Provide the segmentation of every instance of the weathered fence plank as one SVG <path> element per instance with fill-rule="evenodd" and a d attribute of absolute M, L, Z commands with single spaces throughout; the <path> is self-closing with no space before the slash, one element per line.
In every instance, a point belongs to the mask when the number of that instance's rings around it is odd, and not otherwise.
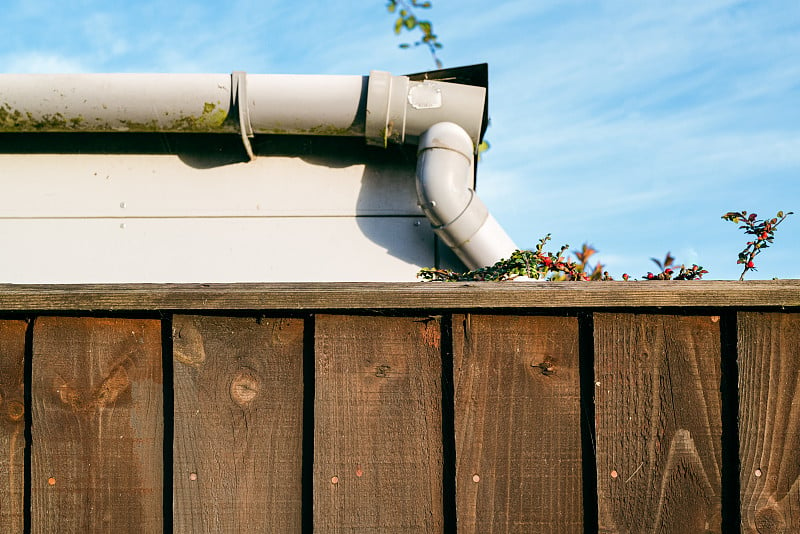
<path fill-rule="evenodd" d="M 440 320 L 436 318 L 378 317 L 320 315 L 316 319 L 316 370 L 314 490 L 314 532 L 441 532 L 443 527 L 442 479 Z"/>
<path fill-rule="evenodd" d="M 740 451 L 741 470 L 740 475 L 742 525 L 744 532 L 766 534 L 800 532 L 800 313 L 749 313 L 739 312 L 737 319 L 738 326 Z"/>
<path fill-rule="evenodd" d="M 719 318 L 707 316 L 672 316 L 599 313 L 594 316 L 598 500 L 599 532 L 719 533 L 721 529 L 721 454 L 720 341 Z"/>
<path fill-rule="evenodd" d="M 457 521 L 459 532 L 473 533 L 494 532 L 545 532 L 552 533 L 583 532 L 578 339 L 578 322 L 573 317 L 493 316 L 471 314 L 453 316 L 454 383 L 455 403 Z"/>
<path fill-rule="evenodd" d="M 27 322 L 18 320 L 2 320 L 0 324 L 0 448 L 1 452 L 0 457 L 0 532 L 23 532 L 23 492 L 24 448 L 25 444 L 24 431 L 24 369 L 25 341 Z"/>
<path fill-rule="evenodd" d="M 32 374 L 33 411 L 32 416 L 32 533 L 162 532 L 162 451 L 163 431 L 160 321 L 151 320 L 60 317 L 37 318 L 34 327 Z"/>
<path fill-rule="evenodd" d="M 174 532 L 270 532 L 283 533 L 300 532 L 302 508 L 303 345 L 304 323 L 302 319 L 175 316 L 173 321 L 174 381 Z"/>
<path fill-rule="evenodd" d="M 0 284 L 0 309 L 5 310 L 243 310 L 281 310 L 444 309 L 468 311 L 502 309 L 584 309 L 676 307 L 800 307 L 800 280 L 712 281 L 701 280 L 686 284 L 677 284 L 673 281 L 619 281 L 600 284 L 569 284 L 530 282 L 501 283 L 491 282 L 427 283 L 362 283 L 356 282 L 294 283 L 184 284 L 108 284 L 34 285 Z"/>

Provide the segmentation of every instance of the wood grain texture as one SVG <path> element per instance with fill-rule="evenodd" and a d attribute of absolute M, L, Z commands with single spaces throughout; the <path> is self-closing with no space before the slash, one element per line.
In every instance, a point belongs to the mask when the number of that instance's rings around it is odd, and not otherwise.
<path fill-rule="evenodd" d="M 786 534 L 800 532 L 800 313 L 739 313 L 737 318 L 738 336 L 740 451 L 741 512 L 743 532 L 763 534 Z"/>
<path fill-rule="evenodd" d="M 174 532 L 179 533 L 268 532 L 283 533 L 301 532 L 302 435 L 303 413 L 303 341 L 304 323 L 302 319 L 175 316 L 173 321 L 174 382 Z"/>
<path fill-rule="evenodd" d="M 458 531 L 468 533 L 518 532 L 583 533 L 578 338 L 578 321 L 573 317 L 494 316 L 472 314 L 453 316 L 453 338 L 456 448 L 456 501 Z"/>
<path fill-rule="evenodd" d="M 0 324 L 0 532 L 23 532 L 23 500 L 24 448 L 25 444 L 24 427 L 24 370 L 25 342 L 27 322 L 18 320 L 2 320 Z"/>
<path fill-rule="evenodd" d="M 520 308 L 541 309 L 622 307 L 639 308 L 668 307 L 692 308 L 703 307 L 800 307 L 800 280 L 774 280 L 776 281 L 608 282 L 600 284 L 571 284 L 528 282 L 501 283 L 491 282 L 445 283 L 319 283 L 197 284 L 0 285 L 0 310 L 136 310 L 279 309 L 334 310 L 373 309 L 445 309 L 462 310 Z"/>
<path fill-rule="evenodd" d="M 155 320 L 60 317 L 40 317 L 34 324 L 32 375 L 32 533 L 76 533 L 119 532 L 154 533 L 162 531 L 162 464 L 163 426 L 160 322 Z"/>
<path fill-rule="evenodd" d="M 719 317 L 617 314 L 600 313 L 594 316 L 597 472 L 599 528 L 600 533 L 719 533 L 721 529 L 721 457 L 720 340 Z"/>
<path fill-rule="evenodd" d="M 371 317 L 321 315 L 316 318 L 316 371 L 314 489 L 314 532 L 441 532 L 443 528 L 442 478 L 441 392 L 440 322 L 437 318 Z"/>

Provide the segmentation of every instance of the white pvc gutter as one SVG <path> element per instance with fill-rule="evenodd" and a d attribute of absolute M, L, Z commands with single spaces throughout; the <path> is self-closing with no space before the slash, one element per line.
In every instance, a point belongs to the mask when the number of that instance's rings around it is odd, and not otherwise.
<path fill-rule="evenodd" d="M 445 120 L 457 123 L 467 131 L 476 145 L 480 136 L 485 88 L 435 81 L 412 81 L 408 78 L 374 70 L 369 76 L 298 75 L 196 74 L 152 74 L 0 75 L 0 131 L 27 132 L 241 132 L 249 134 L 284 134 L 365 136 L 370 144 L 413 143 L 429 126 Z"/>
<path fill-rule="evenodd" d="M 438 235 L 452 247 L 469 268 L 483 267 L 509 255 L 516 247 L 473 192 L 474 152 L 480 141 L 486 88 L 436 81 L 413 81 L 406 77 L 373 70 L 369 76 L 292 75 L 202 74 L 160 74 L 0 75 L 0 132 L 134 132 L 239 133 L 250 159 L 254 157 L 249 140 L 254 134 L 364 136 L 368 144 L 385 146 L 389 143 L 419 143 L 418 188 L 420 203 Z"/>

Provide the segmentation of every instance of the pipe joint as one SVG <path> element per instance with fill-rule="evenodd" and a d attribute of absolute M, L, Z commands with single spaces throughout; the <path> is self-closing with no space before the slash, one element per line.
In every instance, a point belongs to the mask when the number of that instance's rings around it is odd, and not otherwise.
<path fill-rule="evenodd" d="M 239 131 L 245 151 L 250 161 L 254 160 L 255 158 L 250 139 L 254 137 L 254 134 L 250 119 L 249 105 L 247 95 L 247 74 L 243 71 L 234 71 L 231 75 L 231 110 L 237 109 Z"/>

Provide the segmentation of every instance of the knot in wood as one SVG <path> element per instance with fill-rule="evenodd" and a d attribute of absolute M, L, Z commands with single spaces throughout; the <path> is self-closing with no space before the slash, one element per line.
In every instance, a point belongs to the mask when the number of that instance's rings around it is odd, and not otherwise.
<path fill-rule="evenodd" d="M 755 525 L 756 529 L 759 534 L 784 534 L 787 532 L 786 527 L 786 523 L 781 513 L 775 507 L 765 507 L 756 512 L 755 517 Z"/>
<path fill-rule="evenodd" d="M 195 367 L 199 367 L 205 363 L 206 357 L 202 334 L 195 324 L 188 320 L 184 319 L 180 321 L 180 325 L 173 327 L 173 353 L 176 360 L 181 363 Z"/>
<path fill-rule="evenodd" d="M 13 400 L 6 403 L 6 413 L 9 419 L 16 422 L 22 420 L 24 416 L 24 404 L 18 401 Z"/>
<path fill-rule="evenodd" d="M 260 381 L 252 370 L 243 370 L 238 373 L 231 382 L 230 389 L 230 397 L 234 403 L 242 407 L 249 405 L 260 392 Z"/>
<path fill-rule="evenodd" d="M 541 372 L 542 375 L 549 376 L 555 374 L 555 362 L 549 358 L 539 363 L 532 363 L 530 367 L 538 368 Z"/>

